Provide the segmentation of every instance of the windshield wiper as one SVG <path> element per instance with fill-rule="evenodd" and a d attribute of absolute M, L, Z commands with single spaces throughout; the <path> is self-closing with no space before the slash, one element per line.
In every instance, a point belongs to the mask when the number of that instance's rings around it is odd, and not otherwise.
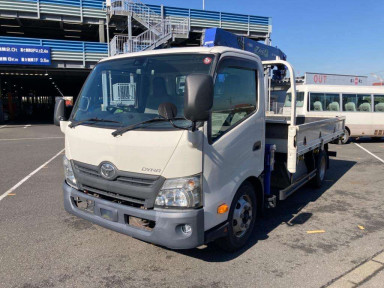
<path fill-rule="evenodd" d="M 121 122 L 117 121 L 104 119 L 94 118 L 88 118 L 90 119 L 85 119 L 77 122 L 73 122 L 67 127 L 73 128 L 79 125 L 81 125 L 87 122 L 91 122 L 98 123 L 96 122 L 113 123 L 117 123 L 121 124 Z"/>
<path fill-rule="evenodd" d="M 165 118 L 155 118 L 148 120 L 143 121 L 138 123 L 123 127 L 119 128 L 113 132 L 112 133 L 113 136 L 115 137 L 119 135 L 121 135 L 126 132 L 134 129 L 141 125 L 146 124 L 158 122 L 170 122 L 173 126 L 177 128 L 184 129 L 184 128 L 177 126 L 176 126 L 171 122 L 174 120 L 185 120 L 187 119 L 183 118 L 179 117 L 181 118 L 175 118 L 171 120 L 169 120 Z"/>

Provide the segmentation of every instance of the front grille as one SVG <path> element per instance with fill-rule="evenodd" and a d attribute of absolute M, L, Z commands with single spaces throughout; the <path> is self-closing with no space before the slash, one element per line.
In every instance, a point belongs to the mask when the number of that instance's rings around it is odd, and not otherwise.
<path fill-rule="evenodd" d="M 133 185 L 144 186 L 149 186 L 153 184 L 154 180 L 150 179 L 146 179 L 138 178 L 126 177 L 120 176 L 115 180 L 120 181 L 125 183 L 129 183 Z"/>
<path fill-rule="evenodd" d="M 118 175 L 116 179 L 116 181 L 133 185 L 142 186 L 149 186 L 153 184 L 158 178 L 159 177 L 154 177 L 150 174 L 148 178 L 131 177 L 122 175 Z M 100 174 L 98 166 L 93 166 L 77 162 L 74 162 L 75 169 L 76 169 L 81 173 L 85 174 L 99 178 L 103 178 Z M 122 174 L 125 172 L 118 172 Z"/>
<path fill-rule="evenodd" d="M 105 196 L 118 200 L 126 202 L 138 204 L 144 206 L 145 206 L 145 199 L 143 199 L 131 197 L 124 196 L 119 194 L 110 192 L 93 187 L 85 185 L 82 185 L 82 187 L 86 192 L 90 192 Z"/>
<path fill-rule="evenodd" d="M 81 166 L 77 164 L 75 164 L 75 169 L 79 170 L 82 173 L 95 176 L 97 177 L 101 177 L 97 169 L 96 170 Z"/>
<path fill-rule="evenodd" d="M 154 205 L 155 199 L 165 180 L 163 177 L 156 175 L 152 175 L 122 171 L 116 170 L 116 178 L 113 180 L 108 180 L 102 177 L 99 171 L 99 166 L 91 165 L 73 160 L 74 173 L 80 189 L 86 193 L 95 194 L 107 200 L 127 205 L 144 208 L 152 208 Z"/>

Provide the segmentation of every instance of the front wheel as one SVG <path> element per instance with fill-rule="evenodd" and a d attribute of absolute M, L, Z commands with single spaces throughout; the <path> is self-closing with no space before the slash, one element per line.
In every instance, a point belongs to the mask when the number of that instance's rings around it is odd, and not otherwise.
<path fill-rule="evenodd" d="M 257 207 L 256 196 L 254 188 L 252 184 L 248 182 L 244 182 L 239 189 L 235 195 L 229 213 L 228 220 L 229 224 L 228 229 L 228 234 L 223 238 L 218 239 L 216 242 L 222 249 L 229 252 L 233 252 L 239 249 L 245 245 L 249 239 L 254 227 L 257 213 Z"/>

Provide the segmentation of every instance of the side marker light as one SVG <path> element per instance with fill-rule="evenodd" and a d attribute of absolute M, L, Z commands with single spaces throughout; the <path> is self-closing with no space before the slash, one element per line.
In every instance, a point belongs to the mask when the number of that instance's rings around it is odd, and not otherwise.
<path fill-rule="evenodd" d="M 229 211 L 229 208 L 227 204 L 224 204 L 220 205 L 217 209 L 217 213 L 219 214 L 223 214 Z"/>

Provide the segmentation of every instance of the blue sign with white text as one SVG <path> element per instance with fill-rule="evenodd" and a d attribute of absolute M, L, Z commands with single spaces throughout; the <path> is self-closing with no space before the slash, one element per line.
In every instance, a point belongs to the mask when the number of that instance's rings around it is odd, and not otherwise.
<path fill-rule="evenodd" d="M 12 45 L 4 44 L 0 44 L 0 64 L 26 65 L 51 65 L 51 51 L 50 47 L 36 46 Z"/>

